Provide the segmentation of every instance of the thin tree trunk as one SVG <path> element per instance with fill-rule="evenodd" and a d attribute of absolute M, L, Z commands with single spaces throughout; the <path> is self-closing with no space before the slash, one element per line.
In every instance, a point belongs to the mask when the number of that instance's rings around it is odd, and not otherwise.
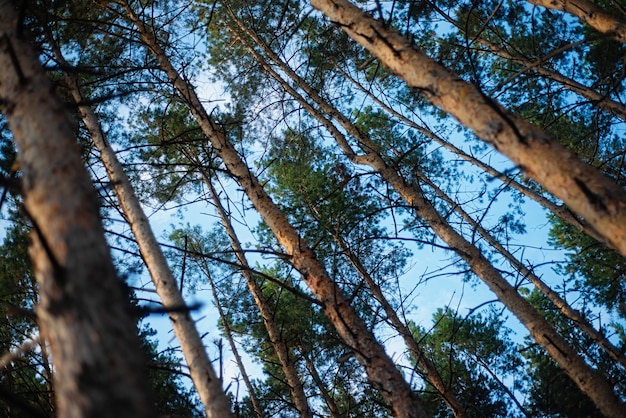
<path fill-rule="evenodd" d="M 527 175 L 537 181 L 549 191 L 568 205 L 624 256 L 626 256 L 626 193 L 608 177 L 595 168 L 586 164 L 574 153 L 563 146 L 545 132 L 505 109 L 478 89 L 426 55 L 393 29 L 373 18 L 346 0 L 311 0 L 312 5 L 322 11 L 351 37 L 369 50 L 411 87 L 415 88 L 429 101 L 455 117 L 464 125 L 474 131 L 477 136 L 510 158 Z"/>
<path fill-rule="evenodd" d="M 274 315 L 272 310 L 263 294 L 261 287 L 253 275 L 245 254 L 227 213 L 206 171 L 201 168 L 203 180 L 209 190 L 209 194 L 216 208 L 223 226 L 229 238 L 233 250 L 242 268 L 241 273 L 246 281 L 247 285 L 260 312 L 271 343 L 278 358 L 287 381 L 293 402 L 301 418 L 312 418 L 313 414 L 308 402 L 302 381 L 297 371 L 294 360 L 289 353 L 289 348 L 281 336 L 281 332 L 275 321 Z M 198 167 L 202 167 L 200 161 L 195 160 Z"/>
<path fill-rule="evenodd" d="M 330 394 L 327 389 L 317 370 L 313 361 L 303 349 L 299 349 L 305 361 L 305 363 L 313 380 L 320 390 L 321 396 L 324 400 L 329 409 L 330 415 L 331 418 L 341 418 L 342 416 L 339 408 Z"/>
<path fill-rule="evenodd" d="M 313 107 L 287 83 L 269 65 L 263 65 L 264 61 L 254 50 L 250 49 L 264 69 L 280 82 L 284 89 L 290 93 L 307 111 L 329 130 L 348 159 L 357 164 L 369 166 L 397 191 L 404 200 L 415 210 L 416 214 L 430 225 L 434 232 L 466 261 L 474 273 L 486 283 L 499 299 L 521 322 L 530 332 L 531 336 L 547 351 L 580 388 L 583 392 L 587 394 L 606 415 L 618 417 L 617 411 L 624 407 L 606 380 L 588 365 L 584 361 L 554 329 L 501 275 L 482 254 L 480 250 L 455 231 L 424 196 L 423 192 L 417 184 L 408 184 L 398 173 L 395 167 L 386 163 L 378 152 L 378 146 L 347 119 L 344 115 L 321 98 L 318 93 L 286 65 L 282 64 L 280 69 L 293 78 L 295 83 L 307 93 L 324 112 L 336 119 L 345 130 L 358 140 L 361 147 L 366 150 L 366 155 L 356 155 L 341 132 L 317 110 Z M 279 65 L 282 61 L 276 60 Z"/>
<path fill-rule="evenodd" d="M 211 276 L 209 267 L 205 257 L 203 260 L 203 267 L 211 289 L 212 293 L 222 324 L 224 330 L 224 334 L 229 342 L 231 349 L 245 385 L 247 389 L 253 408 L 258 418 L 263 418 L 264 416 L 263 410 L 247 372 L 235 342 L 231 328 L 226 315 L 219 299 L 216 286 Z"/>
<path fill-rule="evenodd" d="M 342 251 L 367 284 L 375 298 L 383 308 L 391 324 L 401 336 L 416 362 L 426 373 L 426 378 L 439 393 L 443 400 L 453 413 L 456 418 L 465 418 L 468 416 L 464 408 L 456 397 L 451 391 L 449 386 L 444 383 L 437 369 L 419 346 L 413 335 L 407 325 L 402 322 L 396 311 L 391 305 L 384 295 L 381 288 L 375 282 L 359 258 L 351 250 L 341 238 L 333 234 Z"/>
<path fill-rule="evenodd" d="M 603 335 L 593 327 L 582 314 L 573 308 L 556 292 L 552 289 L 505 248 L 501 243 L 467 213 L 463 209 L 458 203 L 453 200 L 434 183 L 421 173 L 418 173 L 419 178 L 426 184 L 457 213 L 494 248 L 520 273 L 526 278 L 554 304 L 564 316 L 568 318 L 573 322 L 606 352 L 609 357 L 626 369 L 626 358 L 622 352 Z"/>
<path fill-rule="evenodd" d="M 400 417 L 424 417 L 428 416 L 419 400 L 383 348 L 346 300 L 341 290 L 329 276 L 323 265 L 316 258 L 314 253 L 302 239 L 287 218 L 270 198 L 224 134 L 209 116 L 190 84 L 176 71 L 162 49 L 158 44 L 154 35 L 125 2 L 124 6 L 129 19 L 136 25 L 144 42 L 159 62 L 162 68 L 189 107 L 201 128 L 230 172 L 238 182 L 252 203 L 275 235 L 278 241 L 292 258 L 292 265 L 301 272 L 304 280 L 318 300 L 323 304 L 325 313 L 347 345 L 354 351 L 358 360 L 365 368 L 371 381 L 378 389 L 395 416 Z"/>
<path fill-rule="evenodd" d="M 342 69 L 337 67 L 339 71 L 359 89 L 366 94 L 383 109 L 403 122 L 412 128 L 418 131 L 461 158 L 469 162 L 505 184 L 521 193 L 525 196 L 535 201 L 563 220 L 579 230 L 600 242 L 602 242 L 611 248 L 610 244 L 583 220 L 578 218 L 569 210 L 564 206 L 556 204 L 532 189 L 520 183 L 513 178 L 497 170 L 479 159 L 468 154 L 448 141 L 437 135 L 429 129 L 419 125 L 407 117 L 396 111 L 370 92 L 361 84 Z"/>
<path fill-rule="evenodd" d="M 97 417 L 151 417 L 155 415 L 136 327 L 125 288 L 116 275 L 100 220 L 96 194 L 82 162 L 71 123 L 63 105 L 54 94 L 54 89 L 41 67 L 39 58 L 27 37 L 11 1 L 0 0 L 0 107 L 7 118 L 19 152 L 18 157 L 22 171 L 22 189 L 25 208 L 33 224 L 31 255 L 40 293 L 40 302 L 37 312 L 42 338 L 50 342 L 55 371 L 54 376 L 57 412 L 60 417 L 76 418 Z"/>
<path fill-rule="evenodd" d="M 602 33 L 610 36 L 623 43 L 626 43 L 626 22 L 617 18 L 616 16 L 608 13 L 605 10 L 586 0 L 526 0 L 532 4 L 542 6 L 546 8 L 562 11 L 573 15 L 577 17 L 583 22 Z"/>
<path fill-rule="evenodd" d="M 204 406 L 207 417 L 223 417 L 232 416 L 230 403 L 213 368 L 195 324 L 189 313 L 182 308 L 186 306 L 176 280 L 159 245 L 127 175 L 109 143 L 96 115 L 91 106 L 82 104 L 86 102 L 75 74 L 64 71 L 63 76 L 70 93 L 78 106 L 78 110 L 106 169 L 107 174 L 122 210 L 134 236 L 153 283 L 165 309 L 170 310 L 168 314 L 175 334 L 178 340 L 196 390 Z M 66 69 L 68 65 L 51 34 L 47 33 L 56 60 Z"/>

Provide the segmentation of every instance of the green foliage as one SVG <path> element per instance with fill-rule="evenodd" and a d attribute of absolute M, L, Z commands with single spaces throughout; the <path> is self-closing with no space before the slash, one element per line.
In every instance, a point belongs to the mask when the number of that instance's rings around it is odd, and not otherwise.
<path fill-rule="evenodd" d="M 602 415 L 593 403 L 572 381 L 541 348 L 526 338 L 526 347 L 521 350 L 526 362 L 528 373 L 528 397 L 526 401 L 527 408 L 531 416 L 586 417 L 601 417 Z M 547 317 L 550 321 L 570 342 L 574 346 L 585 353 L 587 358 L 613 382 L 618 390 L 624 391 L 624 386 L 620 383 L 624 378 L 623 370 L 613 364 L 602 351 L 593 347 L 590 338 L 571 325 L 551 304 L 542 294 L 535 290 L 528 295 L 528 301 Z"/>
<path fill-rule="evenodd" d="M 158 341 L 154 338 L 156 331 L 145 325 L 141 330 L 140 335 L 142 346 L 147 358 L 151 359 L 147 366 L 149 376 L 156 399 L 157 411 L 164 416 L 199 418 L 204 416 L 197 395 L 182 378 L 181 359 L 170 351 L 158 351 Z"/>
<path fill-rule="evenodd" d="M 591 340 L 560 314 L 453 210 L 459 205 L 530 267 L 545 263 L 555 269 L 536 267 L 545 279 L 621 346 L 625 346 L 626 264 L 623 258 L 557 218 L 549 217 L 550 242 L 530 245 L 541 232 L 526 227 L 528 199 L 436 144 L 426 135 L 400 121 L 345 77 L 357 79 L 363 89 L 411 120 L 554 201 L 540 186 L 518 174 L 522 169 L 500 161 L 484 143 L 424 99 L 423 91 L 411 89 L 332 23 L 310 9 L 308 3 L 291 1 L 223 2 L 205 0 L 190 5 L 168 1 L 133 1 L 184 78 L 201 87 L 206 79 L 219 83 L 230 100 L 206 106 L 242 157 L 324 265 L 375 335 L 386 342 L 391 328 L 346 254 L 355 254 L 398 310 L 409 317 L 418 310 L 412 300 L 426 282 L 415 272 L 437 268 L 432 277 L 470 271 L 455 255 L 442 266 L 429 264 L 441 242 L 405 201 L 375 173 L 350 162 L 325 131 L 261 66 L 245 45 L 264 56 L 263 50 L 238 28 L 233 15 L 253 31 L 315 91 L 371 138 L 380 149 L 386 165 L 396 170 L 407 184 L 422 186 L 423 192 L 453 229 L 480 248 L 507 279 L 516 279 L 522 293 L 592 366 L 604 373 L 624 398 L 623 373 Z M 571 89 L 576 82 L 615 102 L 625 103 L 625 46 L 589 28 L 570 15 L 516 1 L 357 2 L 463 78 L 476 84 L 490 97 L 541 128 L 620 184 L 626 183 L 624 121 Z M 177 94 L 116 4 L 107 9 L 88 2 L 30 0 L 24 3 L 25 26 L 34 30 L 41 56 L 61 96 L 69 100 L 43 28 L 50 30 L 77 74 L 87 100 L 92 99 L 111 142 L 119 153 L 142 200 L 160 216 L 162 208 L 197 202 L 209 213 L 203 175 L 224 181 L 231 179 L 187 108 L 186 99 Z M 597 416 L 595 407 L 539 347 L 508 330 L 503 313 L 489 310 L 463 317 L 448 308 L 434 308 L 432 328 L 412 327 L 413 333 L 471 417 L 522 415 L 517 399 L 529 416 Z M 317 414 L 329 415 L 320 391 L 327 390 L 344 416 L 387 416 L 388 412 L 360 366 L 336 334 L 267 227 L 261 223 L 250 238 L 264 255 L 253 257 L 254 272 L 273 311 Z M 188 292 L 200 291 L 209 274 L 214 280 L 229 323 L 250 354 L 263 367 L 255 382 L 267 416 L 294 416 L 287 385 L 255 304 L 245 287 L 226 236 L 220 228 L 205 230 L 186 218 L 186 224 L 172 229 L 168 240 L 177 247 L 167 253 L 173 270 Z M 0 326 L 1 350 L 15 348 L 38 329 L 25 313 L 37 303 L 36 286 L 26 257 L 28 222 L 12 220 L 0 249 L 0 315 L 10 320 Z M 153 330 L 142 329 L 144 348 L 153 360 L 149 367 L 161 414 L 197 416 L 197 402 L 182 378 L 178 359 L 172 352 L 158 352 Z M 5 392 L 49 416 L 51 409 L 41 353 L 37 349 L 0 374 L 0 415 L 11 408 L 12 416 L 26 416 L 29 412 L 10 403 Z M 6 122 L 0 119 L 0 173 L 14 193 L 20 176 Z M 77 123 L 77 137 L 98 184 L 105 176 L 83 125 Z M 253 224 L 249 202 L 230 184 L 223 189 L 242 223 Z M 419 388 L 434 416 L 451 415 L 430 384 Z M 455 200 L 449 205 L 423 182 L 427 178 Z M 119 266 L 127 275 L 139 259 L 122 254 Z M 237 401 L 240 416 L 254 416 L 248 400 Z M 593 2 L 623 18 L 613 0 Z M 310 358 L 323 380 L 321 385 L 314 381 L 306 360 Z M 98 187 L 105 202 L 116 205 L 105 187 Z M 348 135 L 357 155 L 367 151 Z M 302 94 L 307 90 L 290 79 L 289 84 Z M 527 257 L 539 246 L 542 255 Z M 451 294 L 458 289 L 439 289 Z"/>
<path fill-rule="evenodd" d="M 448 308 L 438 310 L 433 316 L 433 326 L 428 329 L 418 326 L 413 323 L 409 324 L 415 339 L 419 342 L 427 357 L 433 362 L 444 382 L 448 384 L 451 391 L 461 403 L 470 417 L 504 417 L 520 415 L 504 382 L 505 378 L 516 380 L 522 362 L 515 345 L 510 341 L 511 330 L 507 329 L 499 312 L 492 310 L 484 314 L 478 313 L 463 317 Z M 452 416 L 450 411 L 428 382 L 423 390 L 425 400 L 435 417 Z"/>

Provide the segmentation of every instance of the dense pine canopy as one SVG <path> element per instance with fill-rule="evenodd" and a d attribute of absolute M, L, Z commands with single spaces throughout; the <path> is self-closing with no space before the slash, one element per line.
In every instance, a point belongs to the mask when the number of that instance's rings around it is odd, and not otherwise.
<path fill-rule="evenodd" d="M 0 261 L 0 415 L 10 417 L 234 416 L 241 417 L 422 417 L 623 416 L 626 406 L 626 5 L 618 0 L 526 1 L 279 1 L 1 0 L 0 11 L 0 163 L 3 234 Z M 155 330 L 148 325 L 157 314 L 170 319 Z"/>

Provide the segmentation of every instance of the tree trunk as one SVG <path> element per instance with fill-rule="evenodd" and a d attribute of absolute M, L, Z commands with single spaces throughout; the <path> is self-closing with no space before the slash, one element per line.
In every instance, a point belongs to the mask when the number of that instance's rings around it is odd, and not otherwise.
<path fill-rule="evenodd" d="M 175 334 L 178 340 L 193 383 L 204 407 L 207 417 L 227 417 L 232 415 L 230 402 L 223 390 L 222 385 L 213 368 L 201 338 L 189 313 L 183 309 L 186 305 L 172 272 L 154 234 L 127 175 L 108 141 L 96 114 L 90 106 L 81 104 L 86 102 L 75 74 L 63 72 L 64 79 L 74 100 L 77 104 L 80 115 L 91 136 L 93 142 L 100 153 L 100 157 L 106 169 L 108 177 L 127 221 L 135 238 L 145 264 L 150 274 L 152 281 L 165 309 L 171 310 L 168 314 Z M 62 55 L 51 34 L 47 33 L 55 57 L 64 69 L 69 65 Z"/>
<path fill-rule="evenodd" d="M 54 380 L 58 416 L 72 418 L 95 417 L 155 417 L 136 327 L 125 288 L 116 276 L 100 220 L 96 195 L 82 162 L 71 123 L 64 106 L 54 95 L 54 88 L 44 73 L 35 50 L 29 42 L 11 1 L 0 0 L 0 107 L 7 118 L 19 152 L 18 158 L 22 171 L 22 189 L 25 208 L 33 224 L 31 255 L 40 292 L 40 303 L 37 309 L 42 338 L 50 342 L 55 371 Z"/>
<path fill-rule="evenodd" d="M 420 179 L 426 183 L 439 197 L 447 203 L 449 207 L 455 211 L 476 231 L 494 248 L 508 261 L 510 265 L 518 271 L 523 277 L 527 279 L 557 307 L 562 314 L 569 319 L 603 349 L 611 359 L 626 369 L 626 358 L 623 352 L 612 343 L 600 332 L 593 327 L 582 314 L 573 308 L 556 292 L 552 289 L 513 255 L 478 222 L 473 219 L 458 203 L 453 200 L 436 185 L 419 172 Z"/>
<path fill-rule="evenodd" d="M 292 70 L 275 56 L 275 62 L 281 66 L 281 70 L 292 78 L 297 85 L 305 91 L 324 112 L 336 119 L 343 128 L 357 140 L 362 148 L 367 150 L 365 155 L 358 155 L 353 151 L 344 135 L 327 119 L 281 78 L 262 58 L 257 52 L 248 48 L 267 72 L 279 81 L 283 87 L 287 91 L 315 118 L 330 131 L 348 159 L 355 163 L 368 166 L 380 174 L 383 179 L 396 190 L 405 201 L 414 209 L 416 214 L 430 225 L 434 232 L 466 261 L 472 270 L 497 296 L 500 301 L 515 315 L 528 330 L 537 343 L 545 349 L 573 380 L 597 405 L 608 416 L 620 416 L 619 412 L 624 406 L 606 380 L 597 372 L 591 368 L 535 309 L 511 286 L 482 254 L 480 250 L 455 231 L 424 196 L 420 187 L 416 184 L 408 184 L 400 175 L 392 165 L 387 164 L 378 151 L 378 146 L 354 125 L 337 109 L 333 107 Z M 254 40 L 268 53 L 269 49 L 258 38 Z"/>
<path fill-rule="evenodd" d="M 319 374 L 313 361 L 305 351 L 301 349 L 301 353 L 304 358 L 307 368 L 309 371 L 313 380 L 318 387 L 320 391 L 321 396 L 324 400 L 329 409 L 330 414 L 330 418 L 342 418 L 342 415 L 339 408 L 335 402 L 332 396 L 328 391 L 324 383 Z"/>
<path fill-rule="evenodd" d="M 231 223 L 230 218 L 223 206 L 211 181 L 205 170 L 202 170 L 203 179 L 208 188 L 211 199 L 216 207 L 222 224 L 228 236 L 233 250 L 242 268 L 241 272 L 246 282 L 261 315 L 271 343 L 278 358 L 289 387 L 292 400 L 301 418 L 309 418 L 313 417 L 301 379 L 297 372 L 294 362 L 289 353 L 289 348 L 281 336 L 281 332 L 274 319 L 273 311 L 263 294 L 261 287 L 253 275 L 240 242 Z M 199 161 L 195 160 L 199 167 Z"/>
<path fill-rule="evenodd" d="M 419 125 L 410 119 L 395 110 L 379 98 L 374 95 L 342 69 L 337 69 L 360 90 L 369 97 L 383 109 L 403 122 L 436 142 L 451 152 L 481 169 L 493 177 L 498 179 L 503 183 L 521 193 L 525 196 L 535 201 L 566 222 L 570 224 L 582 232 L 614 249 L 603 237 L 598 235 L 596 231 L 588 225 L 586 221 L 577 217 L 566 207 L 562 205 L 558 205 L 530 188 L 520 183 L 513 178 L 495 169 L 491 166 L 477 158 L 470 155 L 428 129 Z"/>
<path fill-rule="evenodd" d="M 217 293 L 217 288 L 211 276 L 208 264 L 205 257 L 203 260 L 203 268 L 210 286 L 214 301 L 223 326 L 223 332 L 228 341 L 238 367 L 247 390 L 255 413 L 256 413 L 257 418 L 263 418 L 264 416 L 263 410 L 242 360 L 235 342 L 233 334 L 226 314 L 225 314 Z"/>
<path fill-rule="evenodd" d="M 526 0 L 532 4 L 542 6 L 549 9 L 559 10 L 573 15 L 577 17 L 583 22 L 602 33 L 612 37 L 621 42 L 626 44 L 626 22 L 620 20 L 594 4 L 586 0 Z"/>
<path fill-rule="evenodd" d="M 510 158 L 525 174 L 534 179 L 585 219 L 602 236 L 623 255 L 626 256 L 626 192 L 598 170 L 584 163 L 577 155 L 566 148 L 545 132 L 505 109 L 494 100 L 486 96 L 474 85 L 466 82 L 418 49 L 408 40 L 382 22 L 376 20 L 346 0 L 312 0 L 312 5 L 322 11 L 351 37 L 370 51 L 410 86 L 416 89 L 429 101 L 452 115 L 482 139 Z"/>
<path fill-rule="evenodd" d="M 124 6 L 129 19 L 136 25 L 144 42 L 157 59 L 171 81 L 189 107 L 199 125 L 226 166 L 275 235 L 278 241 L 292 258 L 292 263 L 299 271 L 312 292 L 323 305 L 327 316 L 345 342 L 355 353 L 358 360 L 365 368 L 370 379 L 380 392 L 396 417 L 428 417 L 421 402 L 413 392 L 383 348 L 346 300 L 341 290 L 329 276 L 323 265 L 316 258 L 314 253 L 302 239 L 286 217 L 266 193 L 255 176 L 250 171 L 228 139 L 209 116 L 190 84 L 176 71 L 162 49 L 158 44 L 154 35 L 125 2 Z"/>

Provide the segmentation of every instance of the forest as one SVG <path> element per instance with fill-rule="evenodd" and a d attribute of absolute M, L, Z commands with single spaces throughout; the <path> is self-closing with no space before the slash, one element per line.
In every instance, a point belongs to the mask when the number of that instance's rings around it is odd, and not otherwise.
<path fill-rule="evenodd" d="M 0 0 L 0 416 L 9 418 L 280 417 L 624 417 L 626 411 L 626 4 L 623 0 L 310 0 Z"/>

